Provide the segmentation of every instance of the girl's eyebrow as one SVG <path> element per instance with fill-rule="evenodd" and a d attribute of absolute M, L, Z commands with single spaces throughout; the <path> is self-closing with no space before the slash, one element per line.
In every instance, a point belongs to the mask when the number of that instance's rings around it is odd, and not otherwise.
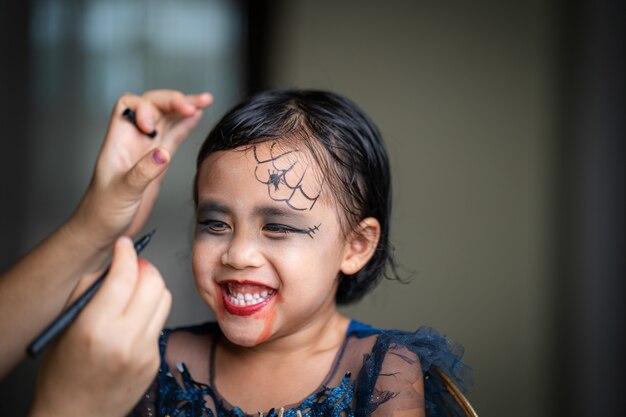
<path fill-rule="evenodd" d="M 282 208 L 271 206 L 260 206 L 256 207 L 254 211 L 256 215 L 267 217 L 279 217 L 294 218 L 298 218 L 302 217 L 299 213 L 292 210 L 287 210 Z"/>
<path fill-rule="evenodd" d="M 215 212 L 226 215 L 231 214 L 231 210 L 227 206 L 214 201 L 205 201 L 199 203 L 196 211 L 197 214 L 204 213 Z"/>
<path fill-rule="evenodd" d="M 279 217 L 297 219 L 304 217 L 301 213 L 279 207 L 271 206 L 256 206 L 253 211 L 254 215 L 262 217 Z M 213 200 L 208 200 L 199 203 L 196 211 L 197 215 L 209 213 L 217 213 L 226 215 L 230 215 L 234 212 L 226 205 Z"/>

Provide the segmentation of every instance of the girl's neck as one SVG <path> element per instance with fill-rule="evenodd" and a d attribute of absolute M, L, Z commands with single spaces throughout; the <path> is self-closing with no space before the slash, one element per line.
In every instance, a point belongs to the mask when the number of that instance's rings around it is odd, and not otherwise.
<path fill-rule="evenodd" d="M 276 359 L 282 362 L 291 357 L 295 359 L 299 356 L 338 348 L 344 341 L 350 319 L 335 309 L 326 317 L 302 323 L 300 327 L 288 334 L 271 339 L 261 344 L 251 347 L 246 347 L 233 344 L 223 337 L 220 343 L 227 356 L 233 355 L 237 357 L 239 361 L 244 360 L 259 361 L 262 357 L 264 361 Z"/>
<path fill-rule="evenodd" d="M 230 404 L 235 404 L 248 413 L 252 413 L 302 401 L 320 387 L 329 376 L 331 371 L 345 340 L 350 320 L 336 310 L 322 321 L 318 318 L 314 321 L 302 324 L 301 328 L 284 336 L 275 338 L 254 347 L 244 347 L 233 344 L 223 337 L 217 343 L 212 369 L 211 383 L 216 391 Z M 258 390 L 265 386 L 272 386 L 272 390 Z"/>

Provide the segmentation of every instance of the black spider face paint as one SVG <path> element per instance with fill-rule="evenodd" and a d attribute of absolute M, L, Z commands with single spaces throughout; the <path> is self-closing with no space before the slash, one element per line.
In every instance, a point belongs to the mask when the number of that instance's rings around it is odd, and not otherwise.
<path fill-rule="evenodd" d="M 321 226 L 321 222 L 320 224 L 314 226 L 307 229 L 305 232 L 310 238 L 313 238 L 313 235 L 318 231 L 320 226 Z"/>
<path fill-rule="evenodd" d="M 321 225 L 321 223 L 305 229 L 302 229 L 296 231 L 299 233 L 305 234 L 307 235 L 312 239 L 315 237 L 313 236 L 319 229 Z"/>
<path fill-rule="evenodd" d="M 298 150 L 287 150 L 281 153 L 275 151 L 276 142 L 268 146 L 253 146 L 253 152 L 257 165 L 255 169 L 255 177 L 260 182 L 267 185 L 269 196 L 273 201 L 284 202 L 292 209 L 302 211 L 312 209 L 320 196 L 322 187 L 321 181 L 317 179 L 309 168 L 306 157 Z M 313 234 L 319 225 L 310 229 L 309 233 Z"/>

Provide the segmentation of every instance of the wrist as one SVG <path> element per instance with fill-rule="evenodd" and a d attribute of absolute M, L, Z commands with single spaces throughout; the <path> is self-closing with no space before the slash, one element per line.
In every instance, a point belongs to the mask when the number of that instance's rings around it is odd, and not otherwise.
<path fill-rule="evenodd" d="M 92 221 L 87 217 L 82 215 L 80 211 L 78 211 L 61 226 L 58 232 L 62 238 L 73 251 L 72 253 L 83 253 L 89 258 L 96 260 L 96 264 L 100 262 L 110 253 L 115 241 L 117 237 L 106 233 L 98 226 L 96 221 Z"/>

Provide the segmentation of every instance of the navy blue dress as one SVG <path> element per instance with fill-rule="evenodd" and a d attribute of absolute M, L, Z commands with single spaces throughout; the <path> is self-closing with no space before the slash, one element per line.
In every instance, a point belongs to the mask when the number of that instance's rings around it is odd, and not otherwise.
<path fill-rule="evenodd" d="M 395 413 L 411 415 L 411 410 L 424 409 L 427 416 L 460 416 L 464 415 L 448 391 L 436 370 L 443 372 L 464 391 L 472 384 L 472 370 L 461 361 L 463 350 L 461 346 L 428 327 L 421 327 L 415 332 L 378 329 L 353 320 L 349 326 L 345 340 L 335 358 L 332 368 L 324 380 L 314 392 L 305 394 L 302 401 L 269 410 L 261 410 L 253 416 L 274 417 L 327 417 L 391 416 Z M 213 322 L 197 326 L 164 331 L 160 339 L 162 363 L 154 383 L 134 410 L 132 415 L 144 417 L 243 417 L 248 415 L 237 406 L 229 403 L 219 394 L 214 385 L 214 361 L 215 343 L 220 332 L 218 324 Z M 166 360 L 168 340 L 176 336 L 188 352 L 188 361 L 178 363 L 175 369 L 170 369 Z M 423 381 L 424 391 L 414 389 L 415 384 Z"/>

